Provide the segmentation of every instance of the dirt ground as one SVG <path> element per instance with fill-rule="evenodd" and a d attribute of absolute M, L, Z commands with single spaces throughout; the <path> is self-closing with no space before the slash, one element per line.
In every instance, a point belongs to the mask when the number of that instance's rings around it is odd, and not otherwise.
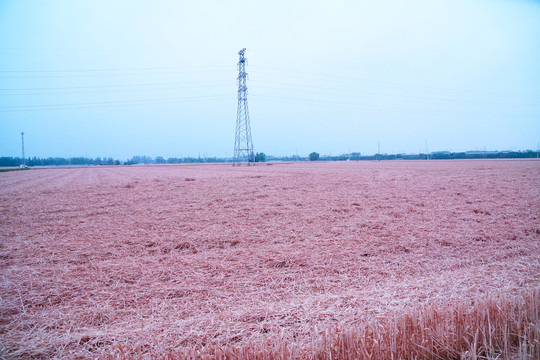
<path fill-rule="evenodd" d="M 108 353 L 119 344 L 152 355 L 196 345 L 239 345 L 287 337 L 300 343 L 308 341 L 312 334 L 348 324 L 353 325 L 415 309 L 466 301 L 496 294 L 510 294 L 540 285 L 540 160 L 470 160 L 466 161 L 416 161 L 262 164 L 253 167 L 222 165 L 131 166 L 35 169 L 28 171 L 0 173 L 0 358 L 93 357 Z"/>

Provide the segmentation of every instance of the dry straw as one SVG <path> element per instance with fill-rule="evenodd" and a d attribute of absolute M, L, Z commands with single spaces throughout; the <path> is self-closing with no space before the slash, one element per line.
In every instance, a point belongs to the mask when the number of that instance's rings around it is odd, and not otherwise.
<path fill-rule="evenodd" d="M 540 267 L 539 189 L 540 163 L 531 161 L 475 162 L 413 162 L 292 164 L 235 168 L 226 165 L 52 169 L 5 173 L 0 178 L 0 359 L 90 358 L 297 359 L 448 359 L 538 359 L 538 295 Z"/>
<path fill-rule="evenodd" d="M 240 347 L 228 346 L 218 346 L 198 347 L 178 352 L 170 352 L 165 355 L 157 356 L 166 359 L 254 359 L 259 360 L 282 359 L 315 359 L 319 360 L 342 359 L 488 359 L 508 359 L 531 360 L 540 358 L 540 289 L 531 289 L 511 299 L 501 297 L 497 299 L 479 300 L 471 306 L 459 304 L 443 309 L 438 309 L 431 307 L 382 321 L 372 322 L 362 327 L 339 327 L 327 330 L 313 337 L 309 345 L 297 342 L 289 338 L 283 338 L 278 341 L 245 345 Z M 104 355 L 103 359 L 121 359 L 146 358 L 140 351 L 126 349 L 119 345 L 112 353 Z"/>

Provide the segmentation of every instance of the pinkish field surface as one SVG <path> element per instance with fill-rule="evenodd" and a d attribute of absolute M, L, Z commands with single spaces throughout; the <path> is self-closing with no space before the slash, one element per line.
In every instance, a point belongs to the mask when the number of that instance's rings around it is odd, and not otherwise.
<path fill-rule="evenodd" d="M 301 344 L 319 331 L 361 323 L 432 305 L 441 306 L 496 294 L 509 294 L 540 285 L 540 161 L 470 161 L 361 162 L 277 164 L 235 168 L 229 165 L 103 167 L 39 169 L 0 174 L 0 357 L 91 357 L 117 350 L 117 343 L 151 355 L 197 345 L 242 345 L 286 337 Z"/>

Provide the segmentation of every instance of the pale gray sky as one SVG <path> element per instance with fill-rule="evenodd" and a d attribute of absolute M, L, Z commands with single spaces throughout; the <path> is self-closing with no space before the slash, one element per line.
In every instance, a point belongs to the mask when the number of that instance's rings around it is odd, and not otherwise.
<path fill-rule="evenodd" d="M 382 152 L 423 152 L 427 138 L 429 150 L 536 149 L 540 136 L 540 2 L 512 0 L 314 1 L 163 1 L 60 1 L 0 0 L 0 156 L 20 156 L 20 132 L 24 130 L 27 156 L 110 156 L 123 160 L 134 155 L 169 156 L 233 156 L 236 109 L 237 51 L 247 47 L 248 99 L 255 150 L 278 155 L 315 152 L 337 154 L 352 151 L 374 154 L 380 141 Z"/>

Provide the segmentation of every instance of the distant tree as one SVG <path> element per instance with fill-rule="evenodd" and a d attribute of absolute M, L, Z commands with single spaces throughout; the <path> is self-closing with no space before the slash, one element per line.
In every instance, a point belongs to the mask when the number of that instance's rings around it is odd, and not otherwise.
<path fill-rule="evenodd" d="M 154 160 L 155 163 L 158 164 L 164 164 L 166 163 L 165 159 L 161 156 L 156 156 Z"/>
<path fill-rule="evenodd" d="M 153 159 L 151 157 L 147 156 L 133 156 L 128 162 L 132 163 L 133 164 L 149 164 L 153 163 Z"/>
<path fill-rule="evenodd" d="M 17 166 L 19 165 L 21 161 L 19 158 L 11 157 L 0 157 L 0 166 Z"/>
<path fill-rule="evenodd" d="M 255 162 L 264 162 L 266 161 L 266 157 L 265 153 L 261 152 L 262 153 L 256 153 L 255 158 Z"/>
<path fill-rule="evenodd" d="M 315 152 L 313 152 L 309 154 L 309 157 L 310 161 L 314 161 L 318 160 L 320 156 L 319 153 Z"/>

